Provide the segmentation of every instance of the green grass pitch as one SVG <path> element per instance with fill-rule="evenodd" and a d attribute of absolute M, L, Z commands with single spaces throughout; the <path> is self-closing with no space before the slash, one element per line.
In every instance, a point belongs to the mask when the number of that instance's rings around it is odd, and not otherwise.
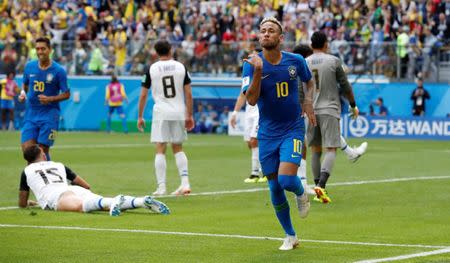
<path fill-rule="evenodd" d="M 190 135 L 184 149 L 188 157 L 191 186 L 194 194 L 206 193 L 187 197 L 164 197 L 160 199 L 170 207 L 172 214 L 168 216 L 152 214 L 144 209 L 126 211 L 120 217 L 112 218 L 105 211 L 86 214 L 43 211 L 37 208 L 27 209 L 4 209 L 17 205 L 19 178 L 25 164 L 20 151 L 20 134 L 15 132 L 1 132 L 0 140 L 0 262 L 353 262 L 402 256 L 445 249 L 443 253 L 421 257 L 414 256 L 399 262 L 450 262 L 450 253 L 444 253 L 450 244 L 450 142 L 420 141 L 369 140 L 368 152 L 356 164 L 350 164 L 340 150 L 327 188 L 334 203 L 324 205 L 313 202 L 308 219 L 299 219 L 293 196 L 289 195 L 292 219 L 301 242 L 299 249 L 284 252 L 278 250 L 283 234 L 274 214 L 266 184 L 243 184 L 250 169 L 250 153 L 241 137 L 205 135 Z M 106 196 L 114 196 L 120 193 L 132 195 L 145 195 L 155 191 L 154 161 L 154 146 L 150 144 L 148 134 L 63 133 L 59 135 L 51 153 L 54 161 L 63 162 L 90 183 L 94 192 Z M 180 183 L 172 153 L 168 149 L 167 160 L 168 192 L 173 191 Z M 362 140 L 351 139 L 349 144 L 360 144 Z M 311 183 L 310 166 L 308 161 L 308 175 Z"/>

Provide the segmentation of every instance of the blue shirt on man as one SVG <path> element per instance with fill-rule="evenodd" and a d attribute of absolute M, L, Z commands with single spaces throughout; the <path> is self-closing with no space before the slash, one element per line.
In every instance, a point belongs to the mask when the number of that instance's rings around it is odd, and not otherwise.
<path fill-rule="evenodd" d="M 287 52 L 282 52 L 282 58 L 279 64 L 275 65 L 270 64 L 264 57 L 261 51 L 258 55 L 263 59 L 263 67 L 260 96 L 257 102 L 259 110 L 259 122 L 258 139 L 262 139 L 279 138 L 289 134 L 292 131 L 304 130 L 304 120 L 301 114 L 301 106 L 299 100 L 299 80 L 303 82 L 308 82 L 312 76 L 304 58 L 300 55 Z M 248 63 L 244 63 L 243 68 L 242 91 L 245 93 L 250 86 L 253 76 L 253 67 Z"/>
<path fill-rule="evenodd" d="M 63 68 L 59 64 L 54 61 L 51 62 L 51 66 L 44 70 L 40 69 L 38 60 L 32 60 L 25 67 L 23 77 L 23 84 L 28 85 L 27 101 L 28 105 L 35 110 L 40 109 L 42 110 L 55 108 L 59 110 L 59 103 L 55 102 L 44 105 L 39 102 L 38 95 L 54 96 L 69 91 L 67 83 L 67 74 Z"/>
<path fill-rule="evenodd" d="M 39 101 L 39 95 L 54 96 L 70 91 L 67 84 L 67 75 L 65 70 L 55 61 L 51 61 L 50 67 L 44 70 L 39 67 L 39 62 L 35 60 L 29 62 L 25 67 L 23 77 L 23 84 L 28 86 L 26 111 L 25 115 L 24 124 L 21 135 L 21 142 L 24 143 L 31 140 L 35 140 L 39 144 L 45 145 L 49 147 L 53 145 L 57 131 L 59 127 L 59 118 L 60 111 L 59 102 L 52 102 L 45 105 Z"/>

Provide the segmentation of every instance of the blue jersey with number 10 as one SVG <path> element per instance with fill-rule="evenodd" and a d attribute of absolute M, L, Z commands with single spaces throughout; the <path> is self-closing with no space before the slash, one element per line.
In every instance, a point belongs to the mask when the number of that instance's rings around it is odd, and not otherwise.
<path fill-rule="evenodd" d="M 259 110 L 259 122 L 258 139 L 262 139 L 279 138 L 289 134 L 292 131 L 304 130 L 304 120 L 301 114 L 301 107 L 298 94 L 299 90 L 299 80 L 303 82 L 308 82 L 312 76 L 304 58 L 300 55 L 287 52 L 282 52 L 282 58 L 279 64 L 273 65 L 265 60 L 261 51 L 258 55 L 262 58 L 263 65 L 260 96 L 257 102 Z M 253 67 L 248 63 L 244 63 L 243 68 L 242 91 L 245 93 L 250 86 L 253 76 Z"/>
<path fill-rule="evenodd" d="M 23 76 L 23 83 L 28 86 L 28 92 L 27 97 L 28 105 L 34 110 L 44 110 L 59 109 L 59 103 L 57 102 L 51 103 L 44 105 L 39 102 L 38 95 L 54 96 L 68 91 L 69 89 L 67 83 L 67 75 L 64 69 L 57 63 L 53 60 L 50 67 L 44 70 L 40 69 L 38 60 L 33 60 L 26 64 Z"/>

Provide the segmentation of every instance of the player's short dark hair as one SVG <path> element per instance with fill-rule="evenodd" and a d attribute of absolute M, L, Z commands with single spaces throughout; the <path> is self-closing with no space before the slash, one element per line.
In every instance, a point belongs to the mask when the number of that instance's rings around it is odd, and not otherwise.
<path fill-rule="evenodd" d="M 311 45 L 313 49 L 320 49 L 324 47 L 326 42 L 328 41 L 327 38 L 326 34 L 320 31 L 317 31 L 316 33 L 315 31 L 311 37 Z"/>
<path fill-rule="evenodd" d="M 118 82 L 118 79 L 116 75 L 114 74 L 112 74 L 111 77 L 111 82 L 114 83 Z"/>
<path fill-rule="evenodd" d="M 304 44 L 300 44 L 296 46 L 295 46 L 292 52 L 298 54 L 302 55 L 305 59 L 306 58 L 314 53 L 313 52 L 312 48 L 308 45 Z"/>
<path fill-rule="evenodd" d="M 51 46 L 49 38 L 45 37 L 40 37 L 35 40 L 36 45 L 38 42 L 42 42 L 46 43 L 47 47 L 51 48 Z"/>
<path fill-rule="evenodd" d="M 24 159 L 28 161 L 29 163 L 33 163 L 39 156 L 41 154 L 41 150 L 39 146 L 36 144 L 32 144 L 34 145 L 29 146 L 24 150 L 23 155 Z"/>
<path fill-rule="evenodd" d="M 169 42 L 166 40 L 160 40 L 158 41 L 157 41 L 154 47 L 158 55 L 161 56 L 169 55 L 170 49 L 171 51 L 171 46 Z"/>

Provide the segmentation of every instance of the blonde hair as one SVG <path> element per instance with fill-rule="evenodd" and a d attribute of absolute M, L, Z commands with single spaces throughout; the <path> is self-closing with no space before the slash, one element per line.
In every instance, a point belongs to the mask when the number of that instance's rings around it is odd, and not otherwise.
<path fill-rule="evenodd" d="M 264 24 L 268 22 L 271 22 L 275 24 L 279 27 L 281 33 L 283 33 L 283 28 L 281 23 L 274 17 L 267 17 L 263 19 L 259 26 L 261 27 Z"/>

